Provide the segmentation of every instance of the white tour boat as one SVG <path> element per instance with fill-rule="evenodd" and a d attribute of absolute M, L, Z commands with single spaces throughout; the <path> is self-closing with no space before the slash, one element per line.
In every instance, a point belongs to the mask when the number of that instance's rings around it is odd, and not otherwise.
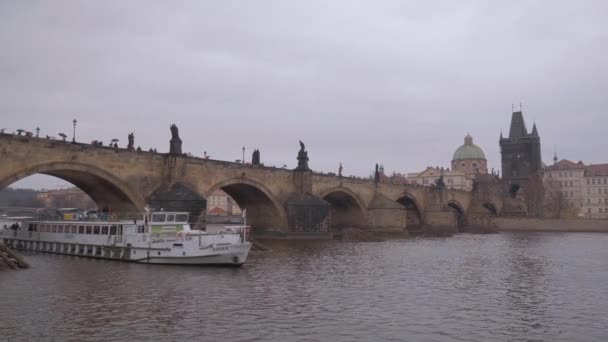
<path fill-rule="evenodd" d="M 154 212 L 146 211 L 141 219 L 123 220 L 110 219 L 106 220 L 66 221 L 31 220 L 21 222 L 20 226 L 0 227 L 0 239 L 13 248 L 44 252 L 155 264 L 220 265 L 230 265 L 241 266 L 246 260 L 252 244 L 247 239 L 248 227 L 243 226 L 238 229 L 234 227 L 212 233 L 191 229 L 188 221 L 189 213 L 177 212 Z"/>

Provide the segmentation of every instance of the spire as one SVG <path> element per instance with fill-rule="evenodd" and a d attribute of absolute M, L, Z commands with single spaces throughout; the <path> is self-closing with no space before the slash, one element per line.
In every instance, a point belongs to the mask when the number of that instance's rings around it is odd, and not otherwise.
<path fill-rule="evenodd" d="M 517 139 L 522 138 L 528 135 L 523 116 L 522 111 L 512 112 L 512 117 L 510 129 L 509 134 L 509 139 Z"/>
<path fill-rule="evenodd" d="M 503 139 L 503 132 L 501 128 L 500 135 L 500 139 Z"/>
<path fill-rule="evenodd" d="M 556 152 L 556 146 L 554 146 L 554 156 L 553 158 L 554 164 L 557 163 L 558 159 Z"/>
<path fill-rule="evenodd" d="M 537 137 L 539 136 L 538 133 L 535 122 L 533 125 L 533 127 L 532 131 L 531 136 Z"/>

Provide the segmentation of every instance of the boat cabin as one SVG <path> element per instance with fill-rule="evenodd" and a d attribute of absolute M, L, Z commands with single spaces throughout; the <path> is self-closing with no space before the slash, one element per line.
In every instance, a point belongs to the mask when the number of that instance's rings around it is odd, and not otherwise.
<path fill-rule="evenodd" d="M 185 229 L 183 228 L 188 225 L 189 214 L 182 212 L 154 212 L 149 215 L 150 217 L 149 221 L 150 229 L 150 233 L 155 234 L 174 234 Z M 147 216 L 145 219 L 145 224 L 149 223 Z"/>

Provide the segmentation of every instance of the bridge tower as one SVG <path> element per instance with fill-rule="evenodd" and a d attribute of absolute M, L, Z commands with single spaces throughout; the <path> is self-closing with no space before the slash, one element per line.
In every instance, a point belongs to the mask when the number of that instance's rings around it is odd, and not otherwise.
<path fill-rule="evenodd" d="M 511 124 L 508 137 L 500 136 L 499 143 L 501 151 L 502 165 L 502 178 L 512 204 L 511 208 L 505 208 L 506 214 L 536 216 L 540 215 L 543 194 L 542 179 L 543 166 L 541 158 L 541 143 L 536 124 L 534 124 L 531 133 L 527 130 L 522 111 L 512 112 Z M 525 206 L 517 205 L 514 200 L 525 203 Z"/>

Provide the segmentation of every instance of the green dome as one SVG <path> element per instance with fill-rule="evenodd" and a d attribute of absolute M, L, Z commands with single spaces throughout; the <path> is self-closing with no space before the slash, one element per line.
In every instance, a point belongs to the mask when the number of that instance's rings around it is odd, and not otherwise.
<path fill-rule="evenodd" d="M 459 147 L 454 153 L 453 160 L 464 160 L 477 159 L 481 159 L 485 160 L 486 158 L 484 153 L 481 148 L 474 144 L 473 143 L 473 139 L 469 134 L 465 138 L 465 144 Z"/>

